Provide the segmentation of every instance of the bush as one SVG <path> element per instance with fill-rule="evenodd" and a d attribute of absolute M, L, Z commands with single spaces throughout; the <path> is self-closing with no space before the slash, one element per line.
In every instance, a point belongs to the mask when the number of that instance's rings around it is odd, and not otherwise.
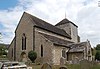
<path fill-rule="evenodd" d="M 100 50 L 100 45 L 99 43 L 96 47 L 96 50 Z"/>
<path fill-rule="evenodd" d="M 28 57 L 32 62 L 33 64 L 34 62 L 37 57 L 37 53 L 33 51 L 31 51 L 28 53 Z"/>
<path fill-rule="evenodd" d="M 100 61 L 100 51 L 97 51 L 95 57 L 96 60 Z"/>

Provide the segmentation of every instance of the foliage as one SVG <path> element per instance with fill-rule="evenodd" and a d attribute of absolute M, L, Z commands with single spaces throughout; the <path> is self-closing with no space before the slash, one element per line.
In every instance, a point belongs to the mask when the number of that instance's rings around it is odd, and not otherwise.
<path fill-rule="evenodd" d="M 94 57 L 96 53 L 96 49 L 94 48 L 92 48 L 92 54 Z"/>
<path fill-rule="evenodd" d="M 95 59 L 100 61 L 100 51 L 97 51 L 95 57 Z"/>
<path fill-rule="evenodd" d="M 33 51 L 30 51 L 28 54 L 28 57 L 33 63 L 37 57 L 37 53 Z"/>
<path fill-rule="evenodd" d="M 97 44 L 96 49 L 95 47 L 96 50 L 95 59 L 100 61 L 100 44 Z"/>
<path fill-rule="evenodd" d="M 8 50 L 7 49 L 8 45 L 6 44 L 0 44 L 0 57 L 8 56 L 7 55 Z M 1 41 L 2 37 L 2 33 L 0 31 L 0 42 L 2 42 L 2 39 Z"/>
<path fill-rule="evenodd" d="M 68 69 L 81 69 L 80 66 L 80 64 L 70 64 L 66 65 Z M 33 69 L 41 69 L 42 65 L 37 65 L 35 64 L 33 65 L 34 64 L 30 65 Z M 100 69 L 100 65 L 99 64 L 90 65 L 93 66 L 89 69 Z M 52 65 L 52 69 L 59 69 L 60 65 Z"/>
<path fill-rule="evenodd" d="M 100 50 L 100 45 L 99 43 L 96 47 L 96 50 Z"/>
<path fill-rule="evenodd" d="M 7 55 L 7 45 L 3 44 L 0 44 L 0 56 Z"/>

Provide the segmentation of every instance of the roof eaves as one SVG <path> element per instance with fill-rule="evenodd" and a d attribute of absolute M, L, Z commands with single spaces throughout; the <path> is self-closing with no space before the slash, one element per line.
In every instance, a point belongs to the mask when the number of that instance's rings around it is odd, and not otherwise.
<path fill-rule="evenodd" d="M 54 32 L 49 30 L 36 25 L 33 26 L 41 29 L 46 30 L 53 33 L 66 37 L 70 39 L 73 39 L 68 35 L 64 35 Z"/>
<path fill-rule="evenodd" d="M 17 30 L 19 25 L 20 25 L 20 23 L 24 15 L 28 13 L 24 12 L 21 17 L 21 18 L 18 23 L 17 27 L 16 27 L 15 32 L 15 34 Z"/>
<path fill-rule="evenodd" d="M 83 51 L 70 51 L 67 53 L 83 53 Z"/>
<path fill-rule="evenodd" d="M 60 44 L 54 43 L 53 42 L 54 45 L 63 47 L 70 48 L 69 46 Z"/>
<path fill-rule="evenodd" d="M 14 40 L 15 42 L 15 36 L 8 47 L 9 48 L 13 42 Z"/>

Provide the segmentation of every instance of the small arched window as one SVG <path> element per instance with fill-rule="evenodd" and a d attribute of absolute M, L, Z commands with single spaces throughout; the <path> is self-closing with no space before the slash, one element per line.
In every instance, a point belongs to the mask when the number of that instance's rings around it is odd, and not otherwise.
<path fill-rule="evenodd" d="M 22 40 L 22 50 L 26 50 L 26 37 L 25 33 L 23 33 Z"/>
<path fill-rule="evenodd" d="M 43 57 L 43 46 L 41 44 L 41 57 Z"/>
<path fill-rule="evenodd" d="M 12 58 L 13 56 L 13 47 L 12 49 Z"/>
<path fill-rule="evenodd" d="M 66 58 L 66 52 L 64 48 L 62 51 L 62 57 Z"/>

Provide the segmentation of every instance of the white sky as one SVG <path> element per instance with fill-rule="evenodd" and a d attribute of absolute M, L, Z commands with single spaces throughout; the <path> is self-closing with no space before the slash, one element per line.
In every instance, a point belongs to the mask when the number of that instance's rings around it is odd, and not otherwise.
<path fill-rule="evenodd" d="M 17 6 L 10 8 L 6 10 L 0 10 L 0 22 L 2 26 L 1 30 L 0 31 L 1 32 L 3 33 L 2 39 L 3 43 L 9 43 L 9 45 L 12 40 L 14 36 L 14 32 L 17 25 L 24 11 L 25 11 L 44 20 L 54 25 L 60 21 L 65 18 L 65 11 L 66 13 L 66 18 L 70 20 L 75 23 L 78 27 L 79 35 L 81 37 L 81 41 L 86 41 L 87 39 L 90 40 L 92 46 L 94 46 L 99 43 L 100 43 L 100 30 L 99 32 L 100 28 L 100 7 L 98 7 L 98 1 L 100 0 L 19 0 L 19 4 L 18 2 Z"/>

